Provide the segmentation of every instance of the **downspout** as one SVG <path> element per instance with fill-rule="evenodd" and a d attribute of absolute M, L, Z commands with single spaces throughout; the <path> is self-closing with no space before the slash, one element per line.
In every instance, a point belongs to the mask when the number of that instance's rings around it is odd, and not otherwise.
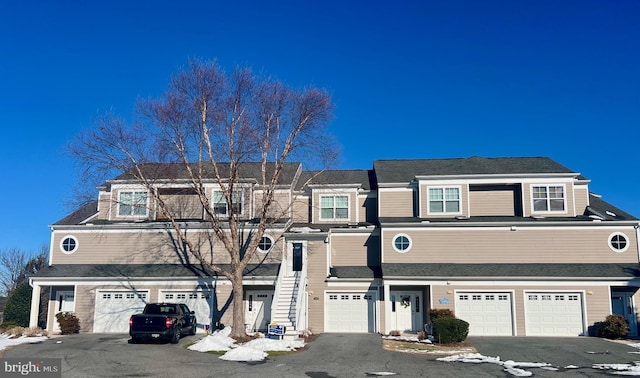
<path fill-rule="evenodd" d="M 636 233 L 636 240 L 638 257 L 638 261 L 640 264 L 640 223 L 638 223 L 638 224 L 634 226 Z"/>

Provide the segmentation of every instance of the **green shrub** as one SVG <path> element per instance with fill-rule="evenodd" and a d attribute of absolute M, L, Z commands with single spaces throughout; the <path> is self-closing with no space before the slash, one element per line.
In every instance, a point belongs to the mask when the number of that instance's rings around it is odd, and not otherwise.
<path fill-rule="evenodd" d="M 433 335 L 436 342 L 444 344 L 454 343 L 463 341 L 467 338 L 469 327 L 469 323 L 461 319 L 449 317 L 443 317 L 433 321 Z"/>
<path fill-rule="evenodd" d="M 80 328 L 79 320 L 74 313 L 70 312 L 61 312 L 56 314 L 56 318 L 59 324 L 61 334 L 70 334 L 79 332 Z"/>
<path fill-rule="evenodd" d="M 429 309 L 428 313 L 430 318 L 432 322 L 436 320 L 436 319 L 445 318 L 455 318 L 454 312 L 452 310 L 448 309 L 437 309 L 433 308 L 435 309 Z"/>
<path fill-rule="evenodd" d="M 13 322 L 22 327 L 28 327 L 30 318 L 31 302 L 32 289 L 28 283 L 23 283 L 16 287 L 16 289 L 11 293 L 7 299 L 4 310 L 4 322 Z"/>
<path fill-rule="evenodd" d="M 629 332 L 629 324 L 627 320 L 621 315 L 617 315 L 613 314 L 606 317 L 605 321 L 598 323 L 597 334 L 598 337 L 602 337 L 610 339 L 618 339 L 623 338 L 627 336 Z"/>
<path fill-rule="evenodd" d="M 13 322 L 6 322 L 6 321 L 0 324 L 0 333 L 4 333 L 9 330 L 13 328 L 20 327 L 17 323 Z"/>

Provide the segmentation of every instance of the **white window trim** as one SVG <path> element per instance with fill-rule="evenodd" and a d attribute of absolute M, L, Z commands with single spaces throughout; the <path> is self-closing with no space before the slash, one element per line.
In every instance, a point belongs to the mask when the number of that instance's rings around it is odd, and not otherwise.
<path fill-rule="evenodd" d="M 75 236 L 71 235 L 65 235 L 60 241 L 59 245 L 60 251 L 64 253 L 65 254 L 72 254 L 78 250 L 79 246 L 79 242 L 77 238 Z M 74 249 L 70 251 L 66 251 L 63 244 L 66 239 L 70 239 L 74 240 L 75 244 L 75 248 Z"/>
<path fill-rule="evenodd" d="M 531 214 L 567 214 L 568 210 L 567 189 L 565 184 L 553 183 L 538 183 L 536 184 L 530 184 L 529 189 L 530 194 L 530 198 Z M 547 187 L 547 194 L 549 193 L 548 188 L 553 187 L 563 187 L 563 206 L 564 210 L 560 211 L 556 210 L 547 210 L 545 211 L 535 210 L 534 205 L 534 187 Z M 550 207 L 549 199 L 547 196 L 547 203 Z"/>
<path fill-rule="evenodd" d="M 628 250 L 630 245 L 631 244 L 630 239 L 627 235 L 621 232 L 614 232 L 609 235 L 609 236 L 607 240 L 608 245 L 610 249 L 614 252 L 618 253 L 622 253 Z M 621 236 L 625 238 L 626 242 L 626 244 L 624 248 L 620 249 L 615 248 L 612 243 L 611 241 L 614 236 Z"/>
<path fill-rule="evenodd" d="M 425 191 L 427 201 L 427 205 L 426 209 L 427 211 L 427 215 L 459 215 L 463 214 L 462 207 L 462 185 L 439 185 L 435 186 L 431 186 L 426 186 Z M 458 201 L 459 207 L 458 205 L 459 211 L 455 212 L 446 212 L 446 198 L 444 198 L 445 194 L 447 188 L 453 188 L 458 189 L 459 198 Z M 431 200 L 429 196 L 429 189 L 443 189 L 443 212 L 431 212 L 430 206 Z"/>
<path fill-rule="evenodd" d="M 402 233 L 401 233 L 394 235 L 392 239 L 392 246 L 395 251 L 402 254 L 409 252 L 412 248 L 413 246 L 413 242 L 410 236 L 406 234 Z M 402 250 L 397 248 L 396 245 L 396 239 L 400 237 L 406 237 L 409 243 L 408 247 L 406 249 Z"/>
<path fill-rule="evenodd" d="M 222 188 L 214 188 L 211 193 L 211 206 L 213 211 L 218 217 L 225 218 L 229 218 L 229 211 L 228 204 L 224 196 Z M 216 202 L 213 201 L 215 198 L 217 192 L 222 193 L 224 201 L 225 207 L 225 214 L 219 213 L 215 213 L 215 208 Z M 235 215 L 243 217 L 246 211 L 245 200 L 245 196 L 244 187 L 235 188 L 234 192 L 239 193 L 240 199 L 241 212 Z"/>
<path fill-rule="evenodd" d="M 321 221 L 338 221 L 343 222 L 351 220 L 351 203 L 352 199 L 350 193 L 325 193 L 323 194 L 319 194 L 318 200 L 319 202 L 318 207 L 319 211 L 318 218 Z M 347 216 L 344 218 L 335 218 L 336 211 L 335 200 L 336 197 L 347 197 Z M 322 215 L 323 206 L 322 208 L 322 197 L 334 197 L 334 203 L 333 210 L 334 217 L 330 218 L 324 218 Z"/>
<path fill-rule="evenodd" d="M 266 235 L 266 234 L 261 237 L 263 238 L 267 238 L 271 241 L 271 245 L 269 249 L 265 250 L 261 249 L 260 247 L 260 243 L 258 243 L 258 245 L 256 249 L 259 253 L 265 254 L 269 253 L 273 249 L 275 245 L 275 241 L 274 238 L 269 235 Z"/>
<path fill-rule="evenodd" d="M 122 218 L 146 218 L 149 216 L 150 196 L 151 198 L 149 191 L 145 189 L 125 188 L 117 190 L 117 200 L 116 204 L 117 212 L 117 217 Z M 145 211 L 145 215 L 127 214 L 120 214 L 120 207 L 122 203 L 121 196 L 124 193 L 146 193 L 146 203 L 144 207 Z"/>

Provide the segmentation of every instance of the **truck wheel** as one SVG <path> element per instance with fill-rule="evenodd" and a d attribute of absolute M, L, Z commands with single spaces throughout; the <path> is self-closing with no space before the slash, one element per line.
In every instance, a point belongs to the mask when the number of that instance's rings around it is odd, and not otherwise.
<path fill-rule="evenodd" d="M 172 344 L 176 344 L 179 343 L 180 337 L 180 329 L 178 328 L 176 328 L 173 336 L 170 341 Z"/>
<path fill-rule="evenodd" d="M 196 333 L 196 324 L 194 323 L 191 328 L 190 334 L 193 335 L 197 334 Z"/>

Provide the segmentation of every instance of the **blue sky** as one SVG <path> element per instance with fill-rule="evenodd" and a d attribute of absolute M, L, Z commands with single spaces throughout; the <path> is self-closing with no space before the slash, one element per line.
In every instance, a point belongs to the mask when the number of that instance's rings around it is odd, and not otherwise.
<path fill-rule="evenodd" d="M 531 156 L 548 156 L 591 179 L 591 190 L 626 211 L 640 217 L 640 152 L 640 0 L 436 1 L 162 1 L 7 1 L 0 3 L 0 82 L 1 170 L 3 178 L 0 188 L 0 249 L 15 248 L 36 252 L 50 238 L 49 226 L 73 210 L 67 206 L 78 183 L 76 166 L 64 154 L 65 146 L 102 111 L 110 110 L 127 117 L 138 97 L 159 96 L 170 78 L 189 58 L 214 59 L 227 69 L 246 64 L 295 86 L 312 85 L 329 89 L 337 108 L 330 129 L 343 146 L 340 169 L 369 169 L 374 159 Z"/>

